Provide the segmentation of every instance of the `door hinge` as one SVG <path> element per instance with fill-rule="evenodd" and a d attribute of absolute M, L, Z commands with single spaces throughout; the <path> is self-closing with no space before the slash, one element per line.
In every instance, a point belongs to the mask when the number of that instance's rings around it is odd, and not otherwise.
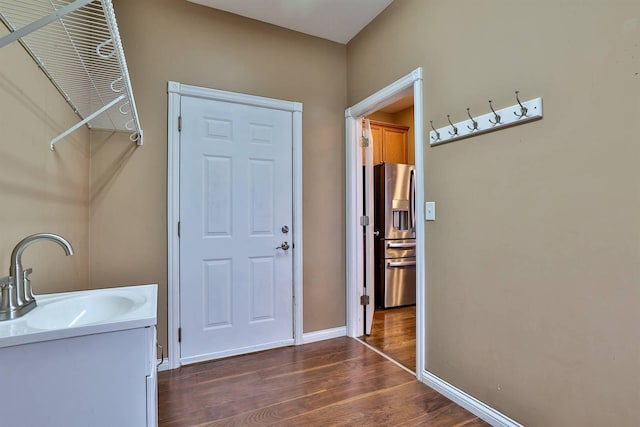
<path fill-rule="evenodd" d="M 178 131 L 180 132 L 182 129 L 182 116 L 179 116 L 178 119 Z"/>
<path fill-rule="evenodd" d="M 179 221 L 177 225 L 177 231 L 178 237 L 180 237 L 181 227 L 181 222 Z"/>
<path fill-rule="evenodd" d="M 363 305 L 369 305 L 370 303 L 370 299 L 369 295 L 362 295 L 360 298 L 360 304 Z"/>
<path fill-rule="evenodd" d="M 363 226 L 368 226 L 369 224 L 369 216 L 361 216 L 360 219 L 360 225 Z"/>
<path fill-rule="evenodd" d="M 178 329 L 178 342 L 181 342 L 182 340 L 182 331 L 181 327 L 179 328 Z"/>
<path fill-rule="evenodd" d="M 364 136 L 361 139 L 361 147 L 368 147 L 369 145 L 369 138 L 368 138 Z"/>

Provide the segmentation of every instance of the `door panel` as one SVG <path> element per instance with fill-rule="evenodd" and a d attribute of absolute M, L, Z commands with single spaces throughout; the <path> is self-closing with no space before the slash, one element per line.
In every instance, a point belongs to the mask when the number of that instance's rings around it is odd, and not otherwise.
<path fill-rule="evenodd" d="M 204 164 L 205 192 L 208 196 L 208 200 L 204 207 L 205 211 L 205 227 L 204 234 L 210 236 L 231 237 L 231 205 L 229 201 L 231 198 L 231 158 L 227 157 L 207 156 L 203 157 Z"/>
<path fill-rule="evenodd" d="M 274 281 L 274 261 L 272 257 L 257 257 L 250 260 L 250 293 L 251 299 L 250 322 L 254 322 L 270 320 L 274 320 L 276 309 L 275 311 L 276 288 Z"/>
<path fill-rule="evenodd" d="M 288 250 L 277 249 L 289 236 L 281 231 L 283 226 L 292 227 L 292 112 L 182 96 L 181 101 L 182 126 L 180 148 L 180 304 L 182 336 L 181 349 L 181 363 L 189 363 L 293 343 L 292 248 Z"/>
<path fill-rule="evenodd" d="M 375 218 L 374 215 L 374 207 L 373 164 L 375 157 L 375 148 L 377 143 L 380 148 L 381 141 L 378 139 L 380 133 L 375 134 L 369 120 L 365 120 L 365 131 L 370 143 L 365 149 L 364 188 L 364 214 L 369 217 L 369 225 L 363 227 L 365 240 L 364 245 L 364 251 L 365 255 L 364 266 L 365 285 L 364 294 L 369 297 L 369 304 L 363 306 L 364 314 L 364 335 L 370 335 L 372 327 L 375 308 L 374 244 L 374 234 L 373 226 Z"/>
<path fill-rule="evenodd" d="M 223 327 L 227 327 L 232 324 L 231 317 L 232 310 L 231 305 L 231 296 L 232 292 L 231 279 L 231 259 L 223 259 L 225 260 L 207 261 L 203 261 L 206 302 L 205 309 L 206 327 L 210 328 Z"/>

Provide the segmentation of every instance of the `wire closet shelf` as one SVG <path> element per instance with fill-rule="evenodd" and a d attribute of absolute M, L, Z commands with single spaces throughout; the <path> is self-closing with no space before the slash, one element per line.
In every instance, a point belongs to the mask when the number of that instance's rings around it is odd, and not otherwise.
<path fill-rule="evenodd" d="M 83 125 L 96 129 L 130 132 L 130 139 L 139 146 L 143 144 L 143 134 L 139 121 L 123 49 L 111 0 L 32 0 L 26 1 L 0 0 L 0 19 L 10 33 L 0 38 L 0 48 L 17 40 L 21 44 L 75 112 L 83 120 L 51 140 L 50 147 Z"/>

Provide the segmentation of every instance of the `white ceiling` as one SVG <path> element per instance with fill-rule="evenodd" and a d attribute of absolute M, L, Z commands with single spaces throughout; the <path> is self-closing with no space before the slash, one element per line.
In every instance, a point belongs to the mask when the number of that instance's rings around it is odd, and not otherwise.
<path fill-rule="evenodd" d="M 344 44 L 349 41 L 394 0 L 188 0 L 188 1 L 272 24 Z"/>

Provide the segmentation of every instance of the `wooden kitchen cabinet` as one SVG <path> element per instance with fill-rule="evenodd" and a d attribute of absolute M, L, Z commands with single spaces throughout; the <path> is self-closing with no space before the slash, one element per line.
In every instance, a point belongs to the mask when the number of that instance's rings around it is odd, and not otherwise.
<path fill-rule="evenodd" d="M 408 135 L 410 127 L 375 121 L 370 121 L 373 143 L 373 165 L 378 164 L 383 162 L 388 163 L 397 163 L 408 164 Z M 365 161 L 365 152 L 363 148 L 363 164 Z"/>

